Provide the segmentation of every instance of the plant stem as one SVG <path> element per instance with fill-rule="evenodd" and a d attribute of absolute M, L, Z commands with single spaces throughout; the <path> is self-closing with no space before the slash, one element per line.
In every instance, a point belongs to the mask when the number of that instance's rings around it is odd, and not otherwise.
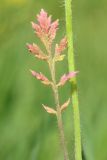
<path fill-rule="evenodd" d="M 53 59 L 51 58 L 53 57 L 50 57 L 49 64 L 49 66 L 51 74 L 53 85 L 52 87 L 54 95 L 56 108 L 57 112 L 57 118 L 58 126 L 60 137 L 61 145 L 63 150 L 64 156 L 64 160 L 69 160 L 68 151 L 67 151 L 65 139 L 63 126 L 62 117 L 60 106 L 59 101 L 59 97 L 58 88 L 56 84 L 55 71 L 55 63 Z"/>
<path fill-rule="evenodd" d="M 71 82 L 72 87 L 73 85 L 74 90 L 72 94 L 72 103 L 73 107 L 74 121 L 75 143 L 75 160 L 82 160 L 81 147 L 81 137 L 80 124 L 79 107 L 78 100 L 77 83 L 76 78 L 74 78 Z M 75 69 L 74 59 L 73 44 L 73 40 L 72 23 L 72 10 L 71 6 L 72 0 L 65 0 L 65 6 L 66 22 L 66 30 L 68 42 L 68 61 L 69 69 L 70 71 L 74 71 Z"/>

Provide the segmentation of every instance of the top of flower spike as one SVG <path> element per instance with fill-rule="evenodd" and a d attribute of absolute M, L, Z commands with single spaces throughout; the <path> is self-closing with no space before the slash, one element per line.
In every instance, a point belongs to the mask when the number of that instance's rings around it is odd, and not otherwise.
<path fill-rule="evenodd" d="M 51 24 L 51 16 L 48 17 L 47 15 L 47 11 L 46 13 L 42 8 L 39 15 L 37 15 L 37 19 L 39 23 L 41 28 L 47 33 L 49 28 Z"/>
<path fill-rule="evenodd" d="M 58 24 L 59 26 L 58 21 L 59 20 L 57 20 L 53 22 L 51 22 L 51 16 L 48 17 L 48 16 L 47 12 L 42 9 L 41 8 L 40 14 L 37 15 L 38 24 L 37 24 L 33 22 L 32 23 L 32 27 L 36 32 L 37 36 L 43 41 L 44 36 L 46 36 L 48 39 L 48 41 L 53 42 L 51 41 L 55 38 L 57 29 L 58 29 Z"/>

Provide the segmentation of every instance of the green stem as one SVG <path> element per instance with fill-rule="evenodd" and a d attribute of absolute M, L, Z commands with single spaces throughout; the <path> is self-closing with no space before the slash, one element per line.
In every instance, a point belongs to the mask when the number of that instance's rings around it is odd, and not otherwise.
<path fill-rule="evenodd" d="M 79 106 L 78 102 L 78 98 L 77 83 L 76 78 L 75 78 L 71 81 L 71 85 L 75 88 L 72 94 L 72 103 L 73 107 L 74 119 L 74 123 L 75 145 L 75 160 L 82 160 L 81 147 L 81 138 L 80 123 Z M 66 30 L 68 42 L 68 63 L 69 69 L 70 71 L 74 71 L 75 69 L 74 59 L 73 44 L 73 40 L 72 23 L 72 11 L 71 4 L 72 0 L 65 0 L 65 6 L 66 22 Z"/>
<path fill-rule="evenodd" d="M 53 85 L 52 87 L 54 95 L 56 108 L 57 112 L 57 120 L 58 126 L 60 137 L 61 144 L 64 156 L 64 160 L 69 160 L 68 152 L 67 149 L 65 139 L 64 131 L 63 126 L 62 117 L 59 101 L 59 97 L 58 88 L 56 84 L 55 71 L 55 63 L 53 59 L 51 58 L 53 57 L 50 57 L 49 64 L 49 66 L 51 74 Z"/>

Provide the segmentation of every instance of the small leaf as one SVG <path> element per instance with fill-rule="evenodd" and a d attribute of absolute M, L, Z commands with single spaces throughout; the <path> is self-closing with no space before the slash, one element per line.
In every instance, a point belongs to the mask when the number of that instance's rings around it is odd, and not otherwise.
<path fill-rule="evenodd" d="M 70 97 L 61 107 L 61 111 L 65 110 L 69 104 L 70 102 Z"/>
<path fill-rule="evenodd" d="M 62 61 L 64 59 L 65 55 L 57 55 L 54 57 L 55 61 Z"/>
<path fill-rule="evenodd" d="M 35 55 L 35 57 L 37 57 L 39 59 L 43 60 L 47 60 L 48 58 L 49 57 L 42 54 L 40 55 Z"/>
<path fill-rule="evenodd" d="M 57 113 L 56 110 L 53 109 L 43 104 L 42 104 L 44 108 L 48 113 L 52 114 L 56 114 Z"/>

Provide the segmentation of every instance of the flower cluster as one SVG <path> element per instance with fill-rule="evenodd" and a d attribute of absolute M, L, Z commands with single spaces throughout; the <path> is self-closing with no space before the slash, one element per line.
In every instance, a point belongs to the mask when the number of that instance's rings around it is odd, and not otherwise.
<path fill-rule="evenodd" d="M 51 42 L 55 39 L 57 28 L 58 30 L 58 20 L 57 20 L 53 22 L 51 20 L 51 16 L 48 17 L 48 15 L 42 8 L 39 15 L 37 15 L 37 19 L 38 23 L 37 25 L 36 23 L 32 22 L 32 27 L 34 30 L 37 36 L 39 37 L 46 47 L 47 47 L 47 42 L 49 45 L 49 46 L 53 43 Z"/>
<path fill-rule="evenodd" d="M 62 54 L 62 53 L 67 47 L 67 40 L 66 35 L 60 42 L 60 43 L 55 45 L 55 52 L 56 53 L 52 54 L 52 43 L 56 36 L 56 33 L 58 29 L 59 21 L 58 19 L 53 22 L 52 23 L 51 16 L 48 16 L 47 12 L 46 12 L 42 9 L 41 8 L 40 14 L 37 15 L 37 23 L 32 22 L 32 28 L 33 28 L 35 33 L 37 36 L 41 41 L 45 47 L 47 52 L 48 53 L 44 53 L 37 44 L 27 44 L 27 47 L 30 52 L 31 53 L 36 57 L 39 59 L 44 60 L 49 64 L 51 63 L 54 64 L 56 63 L 56 61 L 61 61 L 63 60 L 65 55 Z M 61 77 L 59 82 L 56 84 L 51 80 L 50 80 L 44 75 L 40 72 L 41 73 L 35 72 L 37 71 L 30 70 L 32 75 L 37 79 L 40 80 L 43 84 L 48 85 L 52 85 L 50 86 L 56 85 L 57 89 L 60 86 L 62 86 L 69 80 L 74 77 L 75 77 L 78 72 L 77 71 L 73 71 L 67 74 L 65 74 Z M 49 113 L 53 114 L 57 114 L 57 111 L 52 108 L 51 108 L 47 106 L 43 105 L 44 109 Z M 69 98 L 60 108 L 61 111 L 65 110 L 69 104 L 70 100 Z M 56 65 L 52 65 L 54 66 Z"/>

